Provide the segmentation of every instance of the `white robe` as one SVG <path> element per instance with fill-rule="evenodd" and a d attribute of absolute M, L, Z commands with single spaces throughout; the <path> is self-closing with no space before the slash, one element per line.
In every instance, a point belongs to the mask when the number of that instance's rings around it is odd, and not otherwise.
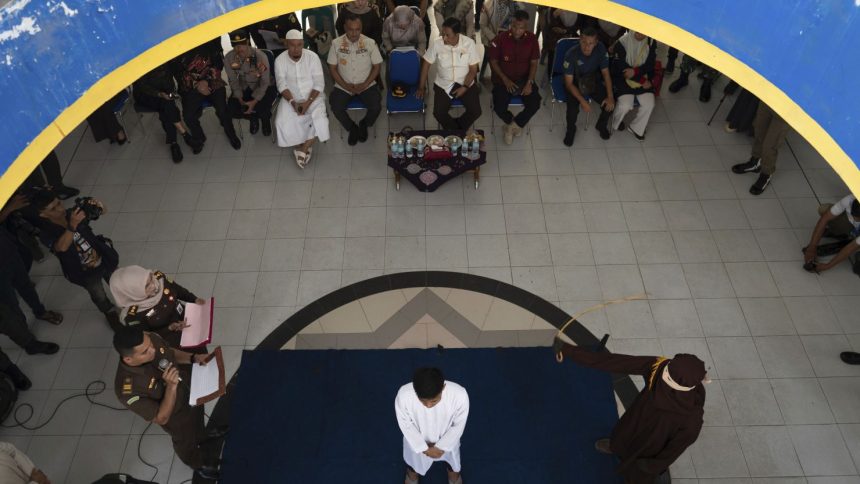
<path fill-rule="evenodd" d="M 286 50 L 275 59 L 275 78 L 279 94 L 288 88 L 296 102 L 302 102 L 308 99 L 312 90 L 318 91 L 319 95 L 309 107 L 308 112 L 300 116 L 291 105 L 282 98 L 275 115 L 275 129 L 279 147 L 295 146 L 315 137 L 324 142 L 330 138 L 329 123 L 326 111 L 324 91 L 325 85 L 321 62 L 317 54 L 304 48 L 298 62 L 292 60 Z"/>
<path fill-rule="evenodd" d="M 466 390 L 458 384 L 446 381 L 440 402 L 432 408 L 426 408 L 418 398 L 411 383 L 401 386 L 395 400 L 395 410 L 399 426 L 404 436 L 404 460 L 420 475 L 425 475 L 434 461 L 445 460 L 455 472 L 460 472 L 460 439 L 464 431 L 469 411 L 469 399 Z M 430 444 L 445 452 L 440 459 L 433 459 L 422 453 L 429 448 Z"/>

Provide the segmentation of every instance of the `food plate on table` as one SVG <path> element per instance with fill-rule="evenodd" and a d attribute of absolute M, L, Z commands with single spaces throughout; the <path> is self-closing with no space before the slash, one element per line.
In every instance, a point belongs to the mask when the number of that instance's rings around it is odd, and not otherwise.
<path fill-rule="evenodd" d="M 413 136 L 408 139 L 408 143 L 413 146 L 416 147 L 420 144 L 426 145 L 427 143 L 427 138 L 426 138 L 422 136 Z"/>
<path fill-rule="evenodd" d="M 440 150 L 444 149 L 445 144 L 445 140 L 442 136 L 438 135 L 432 135 L 426 139 L 427 145 L 431 147 L 432 150 Z"/>
<path fill-rule="evenodd" d="M 445 141 L 446 145 L 452 148 L 452 149 L 456 149 L 463 145 L 463 141 L 459 136 L 451 135 L 447 137 L 446 136 Z"/>

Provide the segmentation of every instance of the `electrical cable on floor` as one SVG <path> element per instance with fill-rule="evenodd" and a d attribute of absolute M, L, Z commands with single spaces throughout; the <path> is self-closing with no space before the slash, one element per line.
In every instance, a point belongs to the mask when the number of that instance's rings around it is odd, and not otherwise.
<path fill-rule="evenodd" d="M 12 425 L 0 424 L 3 428 L 14 428 L 18 427 L 32 431 L 40 429 L 49 424 L 56 415 L 62 405 L 71 400 L 82 396 L 85 397 L 90 404 L 116 411 L 129 411 L 124 407 L 116 407 L 95 401 L 92 397 L 102 394 L 106 389 L 106 383 L 102 380 L 94 380 L 87 385 L 83 393 L 78 393 L 68 396 L 60 401 L 56 406 L 49 417 L 43 422 L 37 425 L 31 427 L 26 425 L 34 416 L 34 408 L 32 404 L 28 403 L 22 403 L 17 406 L 12 414 L 15 424 Z M 138 459 L 145 465 L 151 468 L 155 471 L 150 480 L 153 481 L 158 474 L 159 469 L 145 460 L 141 454 L 141 446 L 144 436 L 152 424 L 151 420 L 141 434 L 138 442 L 137 451 Z M 19 412 L 23 409 L 28 409 L 30 413 L 26 418 L 22 419 L 19 416 Z M 101 388 L 94 390 L 90 389 L 101 384 Z"/>

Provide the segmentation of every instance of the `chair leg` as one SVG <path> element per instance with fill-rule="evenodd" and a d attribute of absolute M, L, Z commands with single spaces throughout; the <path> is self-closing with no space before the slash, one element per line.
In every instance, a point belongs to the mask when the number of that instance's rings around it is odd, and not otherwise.
<path fill-rule="evenodd" d="M 554 116 L 556 105 L 557 103 L 553 101 L 551 104 L 551 122 L 549 126 L 549 132 L 553 131 L 554 120 Z"/>

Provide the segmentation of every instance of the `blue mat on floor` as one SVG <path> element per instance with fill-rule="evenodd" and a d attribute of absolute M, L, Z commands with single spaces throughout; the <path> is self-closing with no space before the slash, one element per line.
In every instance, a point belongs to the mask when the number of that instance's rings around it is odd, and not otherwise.
<path fill-rule="evenodd" d="M 245 351 L 232 399 L 229 434 L 224 448 L 222 471 L 225 483 L 356 484 L 399 484 L 403 482 L 402 437 L 395 418 L 393 402 L 400 385 L 410 381 L 414 368 L 433 365 L 442 369 L 447 379 L 464 385 L 470 396 L 470 414 L 461 445 L 464 484 L 560 484 L 564 483 L 609 484 L 622 482 L 614 473 L 615 459 L 595 452 L 593 442 L 607 435 L 618 418 L 609 375 L 568 363 L 557 365 L 548 348 L 502 348 L 498 349 L 396 350 Z M 421 484 L 447 484 L 444 464 L 434 464 Z"/>

